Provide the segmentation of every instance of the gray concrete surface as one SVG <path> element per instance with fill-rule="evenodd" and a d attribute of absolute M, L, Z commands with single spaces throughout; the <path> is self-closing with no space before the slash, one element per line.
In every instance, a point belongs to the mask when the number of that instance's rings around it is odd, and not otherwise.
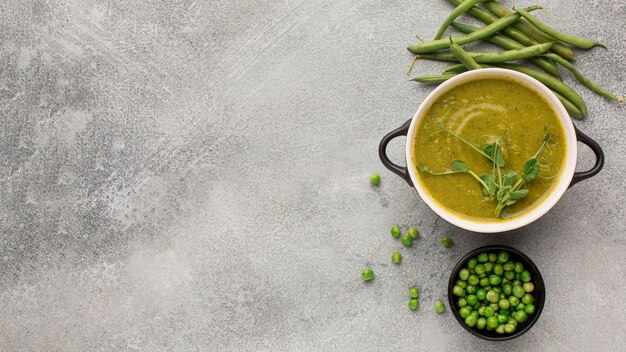
<path fill-rule="evenodd" d="M 626 285 L 624 108 L 599 97 L 573 82 L 589 104 L 590 118 L 576 124 L 606 148 L 607 166 L 600 175 L 571 189 L 551 212 L 531 226 L 506 234 L 482 235 L 464 232 L 437 218 L 402 180 L 383 169 L 376 154 L 380 137 L 406 120 L 432 88 L 407 83 L 405 73 L 410 57 L 404 48 L 418 34 L 429 39 L 452 6 L 444 0 L 414 1 L 95 1 L 7 0 L 0 2 L 0 351 L 481 351 L 619 351 L 626 343 L 626 314 L 622 303 Z M 526 336 L 496 345 L 470 336 L 447 314 L 435 315 L 432 302 L 444 298 L 447 275 L 460 256 L 479 245 L 505 243 L 526 251 L 543 271 L 549 298 L 538 324 Z M 578 68 L 609 89 L 626 94 L 625 3 L 618 1 L 545 1 L 550 11 L 539 16 L 569 32 L 603 41 L 610 49 L 579 52 Z M 387 234 L 391 225 L 419 226 L 423 237 L 408 251 Z M 422 306 L 418 312 L 407 311 L 407 287 L 419 286 Z M 363 266 L 371 265 L 379 276 L 369 285 L 358 277 Z M 443 66 L 419 61 L 414 72 L 435 73 Z M 437 244 L 444 234 L 453 236 L 456 246 L 446 251 Z M 400 267 L 390 265 L 390 252 L 400 249 L 405 259 Z M 379 171 L 384 179 L 378 189 L 369 186 L 368 175 Z M 591 152 L 581 148 L 580 168 L 591 166 Z M 389 153 L 402 160 L 402 141 L 392 145 Z"/>

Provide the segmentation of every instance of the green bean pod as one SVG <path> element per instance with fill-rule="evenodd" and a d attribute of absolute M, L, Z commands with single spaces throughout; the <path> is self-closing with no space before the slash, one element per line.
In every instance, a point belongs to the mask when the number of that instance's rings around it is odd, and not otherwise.
<path fill-rule="evenodd" d="M 446 30 L 455 19 L 479 3 L 485 2 L 490 0 L 465 0 L 454 9 L 444 21 L 434 38 L 436 40 L 442 37 Z"/>
<path fill-rule="evenodd" d="M 571 102 L 553 89 L 550 90 L 554 93 L 564 106 L 570 115 L 572 117 L 576 119 L 584 119 L 585 115 Z M 444 70 L 442 74 L 447 75 L 454 73 L 461 73 L 467 71 L 464 65 L 459 64 L 448 67 Z M 487 65 L 481 65 L 484 67 Z"/>
<path fill-rule="evenodd" d="M 620 98 L 594 83 L 577 70 L 571 63 L 557 55 L 553 54 L 547 54 L 543 56 L 553 60 L 568 70 L 582 83 L 595 92 L 609 99 L 619 103 L 624 103 L 624 98 Z"/>
<path fill-rule="evenodd" d="M 602 44 L 588 39 L 576 37 L 560 32 L 544 24 L 536 18 L 523 9 L 518 9 L 514 7 L 513 10 L 515 10 L 518 14 L 522 15 L 525 19 L 537 28 L 548 35 L 556 39 L 579 48 L 585 49 L 589 49 L 595 46 L 598 46 L 606 49 L 606 46 Z"/>
<path fill-rule="evenodd" d="M 510 61 L 518 60 L 527 58 L 531 58 L 546 52 L 551 48 L 552 43 L 545 43 L 523 48 L 497 52 L 466 52 L 467 55 L 479 63 L 504 63 Z M 433 53 L 431 54 L 418 54 L 417 57 L 421 59 L 426 59 L 442 61 L 459 61 L 457 56 L 453 53 Z"/>
<path fill-rule="evenodd" d="M 574 104 L 581 113 L 584 118 L 587 114 L 587 108 L 581 96 L 563 82 L 549 75 L 527 67 L 521 65 L 511 64 L 497 64 L 494 66 L 520 72 L 528 75 L 536 79 Z"/>
<path fill-rule="evenodd" d="M 518 49 L 523 49 L 525 46 L 510 38 L 499 34 L 495 34 L 487 39 L 488 41 L 494 44 L 509 50 Z M 538 57 L 530 58 L 527 59 L 545 71 L 559 78 L 562 76 L 555 64 L 548 60 Z M 456 29 L 467 34 L 477 30 L 480 28 L 454 22 L 450 25 Z"/>
<path fill-rule="evenodd" d="M 481 69 L 481 66 L 466 52 L 455 42 L 453 40 L 450 36 L 450 49 L 455 58 L 465 66 L 468 70 L 472 70 Z"/>
<path fill-rule="evenodd" d="M 541 31 L 525 20 L 520 20 L 513 24 L 512 26 L 517 29 L 540 42 L 553 42 L 555 39 Z M 484 4 L 485 7 L 499 17 L 503 17 L 509 15 L 513 12 L 508 7 L 497 1 L 489 1 Z M 570 48 L 563 44 L 556 42 L 552 47 L 551 51 L 568 60 L 575 60 L 574 53 Z"/>
<path fill-rule="evenodd" d="M 454 41 L 461 45 L 469 43 L 489 37 L 501 30 L 509 26 L 520 18 L 520 14 L 516 13 L 509 16 L 504 17 L 484 27 L 479 30 L 464 36 L 454 37 Z M 408 50 L 416 54 L 422 53 L 426 53 L 437 50 L 449 48 L 451 42 L 447 39 L 440 39 L 408 46 Z M 528 11 L 533 11 L 542 7 L 534 6 L 526 9 Z"/>
<path fill-rule="evenodd" d="M 453 77 L 457 75 L 454 74 L 443 74 L 439 75 L 431 75 L 417 76 L 409 80 L 412 81 L 429 84 L 440 84 Z"/>

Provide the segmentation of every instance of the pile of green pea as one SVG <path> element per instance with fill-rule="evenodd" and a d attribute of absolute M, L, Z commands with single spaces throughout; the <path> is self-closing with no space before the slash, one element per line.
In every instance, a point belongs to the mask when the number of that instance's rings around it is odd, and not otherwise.
<path fill-rule="evenodd" d="M 526 322 L 529 316 L 534 314 L 535 310 L 533 293 L 535 288 L 532 282 L 531 274 L 526 270 L 521 262 L 514 262 L 510 260 L 510 253 L 501 250 L 498 254 L 484 252 L 468 260 L 465 267 L 460 270 L 452 292 L 457 298 L 458 313 L 467 326 L 481 330 L 494 331 L 499 334 L 511 334 L 516 331 L 518 324 Z"/>

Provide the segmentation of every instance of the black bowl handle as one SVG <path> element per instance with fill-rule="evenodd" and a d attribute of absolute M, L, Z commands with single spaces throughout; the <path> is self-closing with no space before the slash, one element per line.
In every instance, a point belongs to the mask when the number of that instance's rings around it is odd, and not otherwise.
<path fill-rule="evenodd" d="M 600 172 L 603 167 L 605 160 L 603 150 L 597 142 L 581 132 L 578 128 L 574 127 L 575 129 L 577 140 L 588 146 L 592 150 L 595 155 L 596 159 L 594 166 L 590 170 L 581 172 L 575 172 L 572 180 L 569 187 L 571 187 L 577 183 L 584 180 L 594 176 Z"/>
<path fill-rule="evenodd" d="M 383 137 L 379 145 L 379 156 L 384 166 L 388 169 L 402 178 L 411 186 L 413 185 L 410 175 L 406 166 L 403 167 L 391 162 L 386 153 L 387 146 L 390 141 L 395 138 L 401 136 L 406 136 L 408 132 L 409 127 L 411 123 L 412 119 L 410 119 L 403 124 L 403 125 L 396 129 L 392 131 Z"/>

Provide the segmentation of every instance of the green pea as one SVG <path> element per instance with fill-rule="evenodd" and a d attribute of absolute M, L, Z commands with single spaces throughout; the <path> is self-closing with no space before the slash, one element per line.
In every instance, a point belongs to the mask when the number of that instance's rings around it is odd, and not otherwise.
<path fill-rule="evenodd" d="M 459 312 L 460 317 L 464 319 L 468 316 L 469 316 L 471 312 L 470 308 L 466 307 L 464 307 L 460 309 Z"/>
<path fill-rule="evenodd" d="M 504 275 L 506 279 L 511 281 L 514 280 L 515 276 L 515 273 L 512 271 L 506 271 L 505 270 Z"/>
<path fill-rule="evenodd" d="M 390 230 L 391 235 L 396 238 L 400 237 L 400 230 L 397 226 L 393 226 Z"/>
<path fill-rule="evenodd" d="M 502 314 L 508 317 L 510 314 L 510 310 L 508 309 L 504 309 L 500 310 L 499 314 Z"/>
<path fill-rule="evenodd" d="M 400 253 L 396 252 L 395 252 L 393 253 L 392 254 L 391 259 L 393 263 L 398 264 L 401 262 L 402 257 Z"/>
<path fill-rule="evenodd" d="M 502 281 L 502 285 L 509 284 L 511 284 L 511 281 L 507 280 L 509 279 L 503 278 Z"/>
<path fill-rule="evenodd" d="M 509 261 L 503 264 L 503 270 L 506 271 L 513 271 L 515 266 L 513 262 L 511 261 Z"/>
<path fill-rule="evenodd" d="M 482 288 L 483 287 L 489 286 L 489 279 L 486 277 L 484 277 L 479 280 L 479 284 Z"/>
<path fill-rule="evenodd" d="M 473 310 L 470 314 L 470 316 L 473 316 L 477 318 L 479 317 L 478 312 L 475 310 Z"/>
<path fill-rule="evenodd" d="M 478 275 L 479 279 L 486 277 L 487 277 L 487 274 L 485 273 L 481 273 L 483 274 Z"/>
<path fill-rule="evenodd" d="M 493 268 L 493 273 L 497 275 L 503 275 L 504 272 L 502 264 L 498 264 L 500 263 L 496 264 L 495 264 Z"/>
<path fill-rule="evenodd" d="M 484 289 L 480 288 L 478 288 L 475 294 L 478 300 L 482 301 L 485 300 L 486 296 L 486 291 Z"/>
<path fill-rule="evenodd" d="M 496 312 L 500 311 L 499 310 L 499 305 L 496 303 L 490 303 L 489 306 L 490 307 Z"/>
<path fill-rule="evenodd" d="M 445 310 L 445 305 L 443 301 L 436 301 L 434 304 L 434 308 L 436 313 L 443 313 Z"/>
<path fill-rule="evenodd" d="M 474 315 L 470 315 L 465 318 L 465 323 L 470 327 L 474 327 L 476 324 L 478 319 Z"/>
<path fill-rule="evenodd" d="M 477 259 L 473 257 L 474 258 L 469 259 L 467 265 L 470 269 L 474 269 L 474 268 L 477 264 Z"/>
<path fill-rule="evenodd" d="M 505 333 L 509 334 L 513 334 L 511 333 L 515 332 L 516 327 L 512 324 L 507 323 L 504 327 L 504 329 Z"/>
<path fill-rule="evenodd" d="M 466 297 L 466 298 L 468 305 L 473 306 L 479 301 L 475 295 L 470 295 Z"/>
<path fill-rule="evenodd" d="M 486 317 L 490 317 L 495 315 L 495 311 L 490 307 L 485 307 L 484 314 Z"/>
<path fill-rule="evenodd" d="M 410 299 L 408 305 L 410 309 L 411 310 L 417 310 L 419 307 L 419 301 L 416 299 Z"/>
<path fill-rule="evenodd" d="M 516 273 L 515 276 L 515 280 L 520 280 L 520 273 Z"/>
<path fill-rule="evenodd" d="M 489 259 L 489 262 L 493 262 L 492 263 L 496 262 L 498 257 L 497 254 L 493 253 L 489 253 L 488 255 Z"/>
<path fill-rule="evenodd" d="M 520 311 L 524 309 L 525 308 L 525 304 L 523 303 L 519 303 L 515 308 L 516 311 Z"/>
<path fill-rule="evenodd" d="M 415 299 L 419 297 L 419 292 L 417 288 L 413 287 L 409 289 L 409 297 Z"/>
<path fill-rule="evenodd" d="M 448 248 L 452 247 L 453 243 L 453 241 L 449 236 L 445 236 L 441 239 L 441 243 L 444 248 Z"/>
<path fill-rule="evenodd" d="M 464 289 L 457 285 L 456 284 L 453 288 L 453 295 L 460 297 L 462 297 L 466 294 L 465 293 Z"/>
<path fill-rule="evenodd" d="M 475 273 L 474 269 L 470 268 L 468 270 L 470 274 L 470 275 L 474 275 Z"/>
<path fill-rule="evenodd" d="M 520 273 L 524 270 L 523 268 L 523 264 L 520 262 L 515 262 L 514 265 L 514 270 L 516 273 Z"/>
<path fill-rule="evenodd" d="M 486 327 L 487 321 L 486 323 L 486 318 L 483 317 L 479 317 L 477 320 L 476 324 L 476 328 L 480 330 L 482 330 Z"/>
<path fill-rule="evenodd" d="M 491 286 L 496 286 L 500 285 L 502 280 L 500 276 L 493 274 L 489 276 L 489 282 Z"/>
<path fill-rule="evenodd" d="M 459 271 L 459 275 L 458 275 L 461 280 L 468 280 L 469 276 L 469 271 L 466 269 L 464 268 Z"/>
<path fill-rule="evenodd" d="M 477 264 L 475 268 L 474 269 L 476 273 L 476 274 L 480 275 L 485 273 L 485 266 L 482 264 Z"/>
<path fill-rule="evenodd" d="M 495 317 L 497 317 L 498 321 L 499 324 L 503 324 L 508 322 L 508 317 L 502 314 L 499 314 Z"/>
<path fill-rule="evenodd" d="M 498 257 L 497 262 L 501 264 L 503 264 L 509 261 L 509 253 L 505 251 L 502 251 L 498 253 Z"/>
<path fill-rule="evenodd" d="M 477 303 L 473 305 L 472 308 L 477 311 L 481 306 L 481 304 L 479 303 Z"/>
<path fill-rule="evenodd" d="M 492 289 L 487 292 L 486 298 L 489 302 L 494 303 L 498 302 L 499 298 L 499 295 Z"/>
<path fill-rule="evenodd" d="M 380 183 L 381 178 L 379 174 L 372 174 L 370 177 L 370 183 L 373 185 L 379 185 Z"/>
<path fill-rule="evenodd" d="M 522 286 L 522 284 L 520 280 L 514 280 L 512 283 L 513 286 Z"/>
<path fill-rule="evenodd" d="M 507 324 L 511 324 L 516 327 L 517 327 L 518 323 L 517 322 L 514 318 L 510 317 L 509 318 Z"/>
<path fill-rule="evenodd" d="M 498 294 L 502 293 L 501 292 L 501 288 L 499 287 L 493 287 L 492 290 L 494 291 Z"/>
<path fill-rule="evenodd" d="M 526 321 L 528 317 L 526 312 L 522 310 L 514 312 L 514 316 L 515 320 L 519 323 L 522 323 Z"/>
<path fill-rule="evenodd" d="M 470 285 L 468 285 L 465 289 L 466 293 L 469 294 L 475 294 L 477 290 L 476 286 Z"/>
<path fill-rule="evenodd" d="M 409 236 L 413 239 L 415 239 L 419 237 L 419 230 L 415 228 L 409 228 L 408 233 Z"/>
<path fill-rule="evenodd" d="M 374 273 L 372 269 L 368 267 L 367 267 L 362 271 L 361 276 L 362 280 L 367 281 L 374 279 Z"/>
<path fill-rule="evenodd" d="M 467 280 L 468 284 L 474 286 L 478 285 L 479 283 L 479 278 L 475 275 L 470 275 Z"/>
<path fill-rule="evenodd" d="M 499 307 L 504 310 L 508 310 L 510 306 L 510 302 L 506 299 L 500 299 L 498 303 Z"/>
<path fill-rule="evenodd" d="M 458 299 L 457 303 L 458 307 L 462 308 L 467 306 L 467 302 L 465 298 L 462 297 Z"/>
<path fill-rule="evenodd" d="M 485 252 L 481 253 L 477 256 L 478 263 L 484 263 L 488 262 L 489 258 L 488 259 L 488 254 Z"/>
<path fill-rule="evenodd" d="M 520 273 L 520 280 L 525 283 L 531 281 L 531 276 L 529 272 L 525 270 Z"/>
<path fill-rule="evenodd" d="M 490 329 L 494 329 L 499 325 L 497 317 L 493 316 L 487 318 L 487 327 L 492 328 Z"/>
<path fill-rule="evenodd" d="M 520 303 L 519 298 L 518 298 L 514 296 L 507 297 L 511 307 L 515 307 Z"/>
<path fill-rule="evenodd" d="M 525 293 L 524 289 L 520 286 L 516 286 L 514 285 L 512 289 L 512 294 L 516 297 L 521 299 Z"/>
<path fill-rule="evenodd" d="M 500 293 L 499 296 L 500 300 L 508 298 L 507 297 L 504 293 Z"/>
<path fill-rule="evenodd" d="M 510 284 L 506 284 L 502 285 L 502 291 L 507 297 L 511 295 L 512 293 L 512 285 Z"/>
<path fill-rule="evenodd" d="M 534 302 L 534 300 L 533 296 L 527 293 L 525 294 L 524 294 L 520 301 L 526 305 L 535 303 Z"/>
<path fill-rule="evenodd" d="M 528 315 L 532 315 L 535 311 L 535 306 L 532 304 L 528 304 L 524 306 L 524 312 Z"/>
<path fill-rule="evenodd" d="M 477 310 L 480 316 L 485 316 L 486 314 L 486 308 L 488 307 L 482 306 Z"/>
<path fill-rule="evenodd" d="M 408 235 L 404 235 L 401 240 L 403 245 L 407 247 L 411 246 L 412 244 L 412 238 Z"/>
<path fill-rule="evenodd" d="M 524 287 L 525 292 L 529 293 L 534 291 L 534 284 L 530 282 L 527 282 L 523 284 L 523 289 Z"/>
<path fill-rule="evenodd" d="M 466 286 L 467 288 L 467 282 L 462 280 L 457 280 L 456 283 L 456 285 L 464 289 Z"/>
<path fill-rule="evenodd" d="M 486 262 L 488 263 L 484 263 L 485 271 L 487 273 L 491 272 L 493 270 L 494 264 L 490 262 Z"/>
<path fill-rule="evenodd" d="M 504 334 L 505 332 L 504 328 L 504 324 L 500 324 L 495 330 L 496 333 L 500 334 Z"/>

